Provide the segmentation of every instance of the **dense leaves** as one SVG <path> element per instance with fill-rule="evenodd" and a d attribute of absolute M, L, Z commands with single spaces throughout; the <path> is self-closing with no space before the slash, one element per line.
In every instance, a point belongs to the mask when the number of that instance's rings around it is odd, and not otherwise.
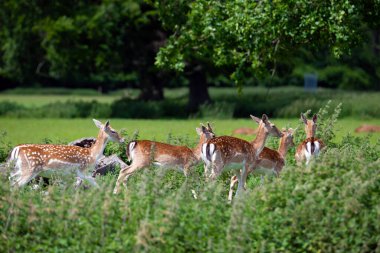
<path fill-rule="evenodd" d="M 119 195 L 113 195 L 112 191 L 117 175 L 110 175 L 98 179 L 101 189 L 73 189 L 71 182 L 56 184 L 37 190 L 27 187 L 21 190 L 11 190 L 6 175 L 0 174 L 0 237 L 0 251 L 95 252 L 111 251 L 158 252 L 341 252 L 375 252 L 379 251 L 380 229 L 378 220 L 380 216 L 380 181 L 379 166 L 380 142 L 371 145 L 368 139 L 348 136 L 337 143 L 330 142 L 325 152 L 308 166 L 295 166 L 293 151 L 287 158 L 287 165 L 280 178 L 261 178 L 251 175 L 247 190 L 231 204 L 227 203 L 228 173 L 224 174 L 217 182 L 204 183 L 203 166 L 198 166 L 187 179 L 180 173 L 152 167 L 131 177 L 128 183 L 128 189 Z M 333 132 L 333 125 L 337 112 L 330 116 L 321 110 L 321 133 Z M 107 152 L 121 154 L 118 144 L 107 148 Z M 179 143 L 190 146 L 195 144 L 181 138 Z M 178 143 L 178 140 L 168 139 L 169 143 Z M 197 199 L 193 197 L 192 190 L 196 193 Z"/>
<path fill-rule="evenodd" d="M 364 36 L 359 28 L 369 22 L 372 27 L 379 28 L 378 23 L 372 22 L 374 17 L 378 17 L 380 6 L 378 1 L 367 2 L 355 1 L 306 1 L 302 0 L 284 1 L 212 1 L 201 0 L 197 1 L 175 1 L 167 6 L 167 1 L 156 1 L 163 22 L 175 30 L 165 47 L 161 48 L 157 58 L 156 65 L 163 67 L 168 67 L 178 70 L 183 70 L 187 61 L 194 59 L 208 59 L 218 66 L 231 66 L 232 76 L 237 81 L 244 79 L 245 75 L 251 75 L 258 76 L 270 69 L 274 71 L 277 62 L 294 55 L 301 46 L 313 50 L 327 47 L 336 57 L 348 52 Z M 180 12 L 182 17 L 186 17 L 187 20 L 176 23 L 172 17 Z M 366 14 L 370 9 L 372 18 L 367 18 Z M 173 9 L 172 15 L 167 13 L 167 9 Z"/>

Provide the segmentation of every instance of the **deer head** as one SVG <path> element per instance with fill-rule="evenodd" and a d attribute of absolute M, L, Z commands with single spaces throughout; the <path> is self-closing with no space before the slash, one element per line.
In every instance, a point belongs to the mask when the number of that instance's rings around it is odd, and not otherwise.
<path fill-rule="evenodd" d="M 285 146 L 289 148 L 295 146 L 293 139 L 294 135 L 294 130 L 291 128 L 287 129 L 287 131 L 284 127 L 282 130 L 283 136 L 281 140 L 281 142 L 284 142 Z"/>
<path fill-rule="evenodd" d="M 205 126 L 201 123 L 201 128 L 196 128 L 197 134 L 200 136 L 204 135 L 206 139 L 210 139 L 215 137 L 217 135 L 215 135 L 211 126 L 208 121 L 207 123 L 207 127 Z"/>
<path fill-rule="evenodd" d="M 103 132 L 106 136 L 106 138 L 110 140 L 115 142 L 124 143 L 125 140 L 124 139 L 121 135 L 110 126 L 109 120 L 103 125 L 101 122 L 95 119 L 93 119 L 94 123 L 101 131 L 102 134 Z"/>
<path fill-rule="evenodd" d="M 274 124 L 270 122 L 266 114 L 263 114 L 261 119 L 252 115 L 250 115 L 253 120 L 257 123 L 259 124 L 259 129 L 264 129 L 265 133 L 267 133 L 272 136 L 277 137 L 282 137 L 283 135 L 283 134 Z"/>
<path fill-rule="evenodd" d="M 302 112 L 301 114 L 301 119 L 305 125 L 305 130 L 307 137 L 307 138 L 314 137 L 315 135 L 316 130 L 317 126 L 317 114 L 314 114 L 314 115 L 311 120 L 308 120 Z"/>

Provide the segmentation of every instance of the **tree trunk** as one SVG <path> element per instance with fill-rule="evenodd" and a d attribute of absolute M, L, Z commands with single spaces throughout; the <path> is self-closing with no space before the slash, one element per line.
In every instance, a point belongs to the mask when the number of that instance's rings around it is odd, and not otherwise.
<path fill-rule="evenodd" d="M 379 56 L 380 54 L 380 30 L 374 30 L 373 33 L 373 51 L 376 56 Z"/>
<path fill-rule="evenodd" d="M 164 95 L 162 82 L 161 78 L 158 77 L 159 73 L 158 72 L 152 73 L 142 71 L 140 75 L 141 87 L 141 92 L 139 96 L 139 99 L 141 99 L 145 101 L 149 101 L 156 100 L 154 101 L 162 100 L 164 99 Z"/>
<path fill-rule="evenodd" d="M 205 103 L 211 102 L 210 95 L 209 97 L 206 75 L 203 69 L 200 65 L 197 65 L 191 72 L 188 76 L 189 82 L 189 100 L 188 109 L 190 113 L 196 112 L 199 108 L 199 106 Z"/>

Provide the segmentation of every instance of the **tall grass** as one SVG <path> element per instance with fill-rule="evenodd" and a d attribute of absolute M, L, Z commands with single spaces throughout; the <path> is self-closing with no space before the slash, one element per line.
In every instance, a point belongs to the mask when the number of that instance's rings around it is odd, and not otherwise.
<path fill-rule="evenodd" d="M 109 175 L 97 179 L 101 189 L 73 189 L 74 180 L 48 186 L 36 191 L 29 186 L 19 190 L 11 189 L 5 174 L 0 175 L 0 252 L 276 252 L 378 252 L 380 248 L 380 172 L 380 140 L 372 145 L 368 138 L 347 136 L 338 142 L 328 142 L 328 148 L 308 166 L 296 167 L 292 150 L 287 159 L 287 164 L 279 178 L 265 177 L 263 181 L 254 176 L 249 176 L 248 189 L 235 199 L 232 204 L 227 204 L 227 193 L 230 173 L 224 173 L 216 182 L 204 183 L 202 165 L 196 166 L 188 178 L 175 171 L 151 167 L 133 175 L 128 182 L 128 188 L 118 195 L 111 194 L 117 175 Z M 328 107 L 321 111 L 321 131 L 334 133 L 335 120 L 338 110 L 333 113 Z M 168 142 L 192 145 L 192 141 L 185 136 L 168 136 Z M 122 152 L 112 145 L 106 152 Z M 192 190 L 196 192 L 197 198 L 193 197 Z M 302 129 L 298 137 L 302 139 Z M 330 111 L 324 115 L 324 110 Z"/>

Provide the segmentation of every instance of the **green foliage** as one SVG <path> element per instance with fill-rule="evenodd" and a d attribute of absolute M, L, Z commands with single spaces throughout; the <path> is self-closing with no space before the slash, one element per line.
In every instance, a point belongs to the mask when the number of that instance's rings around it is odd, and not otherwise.
<path fill-rule="evenodd" d="M 336 2 L 307 1 L 303 0 L 283 1 L 226 1 L 176 1 L 167 5 L 167 1 L 156 0 L 155 4 L 164 23 L 173 30 L 173 34 L 169 39 L 167 45 L 161 48 L 157 56 L 156 65 L 181 71 L 185 68 L 185 61 L 202 60 L 212 63 L 217 66 L 227 66 L 232 70 L 231 77 L 239 82 L 252 75 L 259 76 L 271 69 L 276 68 L 277 62 L 286 59 L 295 54 L 299 48 L 304 47 L 310 49 L 320 48 L 320 45 L 326 45 L 334 55 L 338 57 L 347 52 L 364 36 L 359 27 L 368 20 L 364 18 L 368 10 L 376 10 L 371 14 L 378 15 L 380 7 L 377 2 L 368 3 L 364 6 L 361 2 L 344 1 Z M 178 24 L 172 16 L 176 14 L 182 17 Z"/>
<path fill-rule="evenodd" d="M 156 74 L 153 65 L 155 50 L 150 44 L 161 39 L 157 34 L 160 29 L 154 10 L 141 0 L 130 0 L 126 1 L 116 0 L 91 2 L 82 0 L 54 1 L 42 2 L 38 0 L 22 1 L 5 0 L 0 2 L 0 23 L 5 24 L 0 27 L 0 75 L 17 82 L 28 85 L 36 83 L 65 86 L 79 85 L 96 87 L 100 84 L 107 84 L 106 88 L 114 88 L 116 84 L 129 82 L 136 84 L 141 77 L 142 67 L 152 75 Z"/>
<path fill-rule="evenodd" d="M 127 189 L 118 195 L 111 194 L 117 175 L 108 175 L 97 179 L 101 189 L 74 189 L 71 182 L 53 185 L 37 190 L 28 186 L 20 190 L 11 190 L 6 174 L 0 174 L 0 235 L 6 240 L 0 240 L 0 251 L 89 252 L 121 251 L 188 252 L 375 252 L 379 251 L 380 227 L 378 220 L 380 213 L 380 181 L 379 166 L 380 142 L 371 145 L 368 139 L 349 136 L 329 147 L 314 161 L 307 167 L 296 167 L 293 154 L 287 155 L 287 164 L 279 178 L 265 178 L 261 180 L 256 176 L 250 176 L 247 190 L 230 204 L 226 201 L 230 173 L 224 173 L 217 182 L 204 183 L 201 164 L 196 167 L 188 178 L 173 170 L 164 170 L 153 167 L 137 173 L 130 178 Z M 331 129 L 337 114 L 329 115 L 324 108 L 320 112 L 320 131 Z M 118 146 L 107 146 L 109 152 L 120 153 Z M 190 144 L 184 138 L 181 144 Z M 192 190 L 196 193 L 197 199 L 193 197 Z M 177 141 L 168 135 L 171 142 Z"/>
<path fill-rule="evenodd" d="M 258 87 L 246 87 L 241 95 L 236 94 L 235 88 L 210 88 L 210 94 L 214 103 L 202 105 L 197 113 L 189 114 L 187 107 L 187 91 L 183 89 L 176 89 L 164 90 L 167 94 L 167 99 L 163 101 L 152 101 L 146 102 L 134 99 L 129 95 L 120 99 L 116 96 L 97 96 L 85 97 L 59 96 L 55 97 L 45 96 L 35 98 L 31 96 L 9 97 L 14 98 L 16 102 L 0 101 L 0 116 L 12 117 L 63 118 L 77 118 L 96 117 L 105 118 L 109 117 L 124 118 L 186 118 L 190 117 L 197 118 L 245 118 L 250 114 L 258 115 L 265 113 L 273 117 L 290 118 L 298 117 L 299 113 L 308 109 L 316 112 L 330 100 L 333 108 L 340 103 L 344 105 L 341 113 L 342 117 L 356 116 L 363 118 L 380 118 L 379 94 L 375 92 L 339 92 L 329 89 L 319 89 L 314 93 L 309 93 L 298 87 L 277 87 L 270 89 Z M 42 103 L 38 107 L 34 103 Z"/>

